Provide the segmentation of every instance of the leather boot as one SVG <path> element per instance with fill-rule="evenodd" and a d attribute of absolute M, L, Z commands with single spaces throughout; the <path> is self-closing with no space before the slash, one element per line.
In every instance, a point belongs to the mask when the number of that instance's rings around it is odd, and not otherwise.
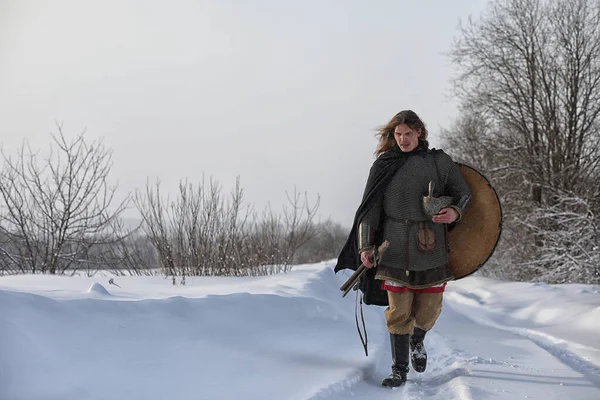
<path fill-rule="evenodd" d="M 413 369 L 417 372 L 423 372 L 426 370 L 427 362 L 427 353 L 424 346 L 424 338 L 427 332 L 425 330 L 415 327 L 413 333 L 410 338 L 411 362 Z"/>
<path fill-rule="evenodd" d="M 406 382 L 409 369 L 408 363 L 409 355 L 409 334 L 404 334 L 400 335 L 396 334 L 390 334 L 391 350 L 393 364 L 392 367 L 392 374 L 382 381 L 382 386 L 392 388 L 401 386 Z"/>

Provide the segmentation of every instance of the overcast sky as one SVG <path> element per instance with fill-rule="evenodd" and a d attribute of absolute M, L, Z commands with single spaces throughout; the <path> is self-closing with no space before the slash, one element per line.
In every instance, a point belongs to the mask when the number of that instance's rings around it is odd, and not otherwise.
<path fill-rule="evenodd" d="M 147 179 L 163 181 L 163 191 L 174 191 L 181 178 L 199 182 L 203 174 L 214 177 L 229 191 L 239 174 L 248 201 L 261 210 L 269 201 L 277 210 L 285 202 L 285 191 L 307 191 L 311 199 L 321 196 L 320 214 L 349 226 L 360 201 L 376 145 L 373 131 L 400 110 L 410 108 L 422 116 L 430 131 L 432 145 L 436 148 L 436 133 L 456 118 L 456 103 L 448 89 L 453 70 L 446 55 L 460 20 L 479 15 L 485 6 L 484 0 L 384 0 L 379 1 L 323 0 L 187 0 L 166 1 L 146 0 L 0 0 L 0 141 L 5 151 L 13 151 L 26 138 L 36 148 L 46 147 L 57 122 L 62 123 L 66 135 L 71 138 L 85 130 L 89 140 L 100 138 L 113 149 L 112 179 L 120 185 L 119 197 L 144 186 Z"/>

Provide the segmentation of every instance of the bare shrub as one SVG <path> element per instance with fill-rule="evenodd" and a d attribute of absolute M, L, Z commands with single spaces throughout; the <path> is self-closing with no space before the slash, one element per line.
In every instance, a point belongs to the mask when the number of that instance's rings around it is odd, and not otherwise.
<path fill-rule="evenodd" d="M 112 164 L 110 150 L 99 141 L 88 143 L 82 134 L 68 142 L 59 125 L 57 134 L 52 137 L 49 157 L 43 158 L 24 142 L 16 157 L 11 157 L 3 151 L 4 165 L 0 178 L 0 203 L 2 218 L 0 222 L 0 263 L 2 271 L 14 273 L 35 272 L 59 274 L 83 268 L 90 272 L 116 261 L 107 259 L 108 248 L 128 235 L 115 236 L 115 227 L 122 212 L 128 204 L 128 198 L 115 206 L 113 200 L 116 188 L 108 183 L 108 178 Z"/>
<path fill-rule="evenodd" d="M 201 276 L 205 275 L 234 276 L 263 275 L 288 270 L 295 252 L 314 235 L 313 219 L 319 204 L 309 205 L 306 195 L 303 203 L 298 192 L 288 198 L 289 204 L 284 207 L 282 215 L 275 214 L 268 206 L 260 215 L 249 206 L 245 206 L 243 193 L 238 177 L 235 187 L 227 198 L 223 196 L 220 184 L 210 178 L 208 183 L 203 180 L 197 185 L 184 181 L 180 182 L 178 195 L 173 201 L 161 194 L 159 181 L 153 185 L 147 184 L 144 192 L 137 191 L 133 200 L 143 219 L 143 230 L 156 250 L 159 264 L 165 275 L 172 276 L 174 284 L 179 276 L 185 283 L 185 276 Z"/>

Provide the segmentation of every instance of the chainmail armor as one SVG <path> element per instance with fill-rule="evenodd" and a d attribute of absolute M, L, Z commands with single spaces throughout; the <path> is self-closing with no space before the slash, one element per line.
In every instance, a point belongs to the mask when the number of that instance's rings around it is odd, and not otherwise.
<path fill-rule="evenodd" d="M 383 197 L 379 202 L 374 204 L 361 221 L 366 233 L 371 233 L 370 227 L 378 227 L 382 218 L 383 240 L 388 240 L 390 245 L 382 255 L 379 265 L 384 269 L 396 269 L 419 272 L 447 266 L 446 230 L 444 224 L 433 223 L 425 214 L 421 206 L 422 197 L 427 195 L 430 180 L 435 182 L 434 196 L 450 196 L 454 199 L 452 205 L 461 216 L 471 199 L 470 191 L 457 166 L 447 154 L 439 150 L 436 152 L 416 153 L 410 157 L 395 175 L 386 189 Z M 422 252 L 417 247 L 418 221 L 426 221 L 436 234 L 436 247 L 430 252 Z M 374 243 L 364 243 L 373 239 L 373 235 L 367 234 L 360 237 L 360 247 L 364 248 Z M 378 279 L 390 278 L 386 276 Z"/>

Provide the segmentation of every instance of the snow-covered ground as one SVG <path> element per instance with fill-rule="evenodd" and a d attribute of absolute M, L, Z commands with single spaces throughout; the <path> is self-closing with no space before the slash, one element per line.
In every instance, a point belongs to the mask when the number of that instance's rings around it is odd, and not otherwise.
<path fill-rule="evenodd" d="M 113 277 L 120 287 L 108 284 L 109 276 L 83 277 L 20 276 L 0 277 L 0 400 L 81 400 L 287 399 L 539 399 L 600 400 L 600 287 L 587 285 L 553 285 L 503 282 L 472 277 L 448 284 L 442 316 L 425 340 L 430 359 L 426 373 L 410 372 L 407 386 L 393 390 L 382 388 L 379 381 L 389 374 L 391 360 L 382 307 L 365 307 L 369 344 L 369 358 L 365 355 L 356 330 L 354 315 L 354 292 L 342 300 L 338 287 L 350 274 L 333 274 L 332 263 L 296 266 L 290 273 L 258 278 L 188 278 L 186 286 L 173 286 L 170 280 L 160 277 Z"/>

